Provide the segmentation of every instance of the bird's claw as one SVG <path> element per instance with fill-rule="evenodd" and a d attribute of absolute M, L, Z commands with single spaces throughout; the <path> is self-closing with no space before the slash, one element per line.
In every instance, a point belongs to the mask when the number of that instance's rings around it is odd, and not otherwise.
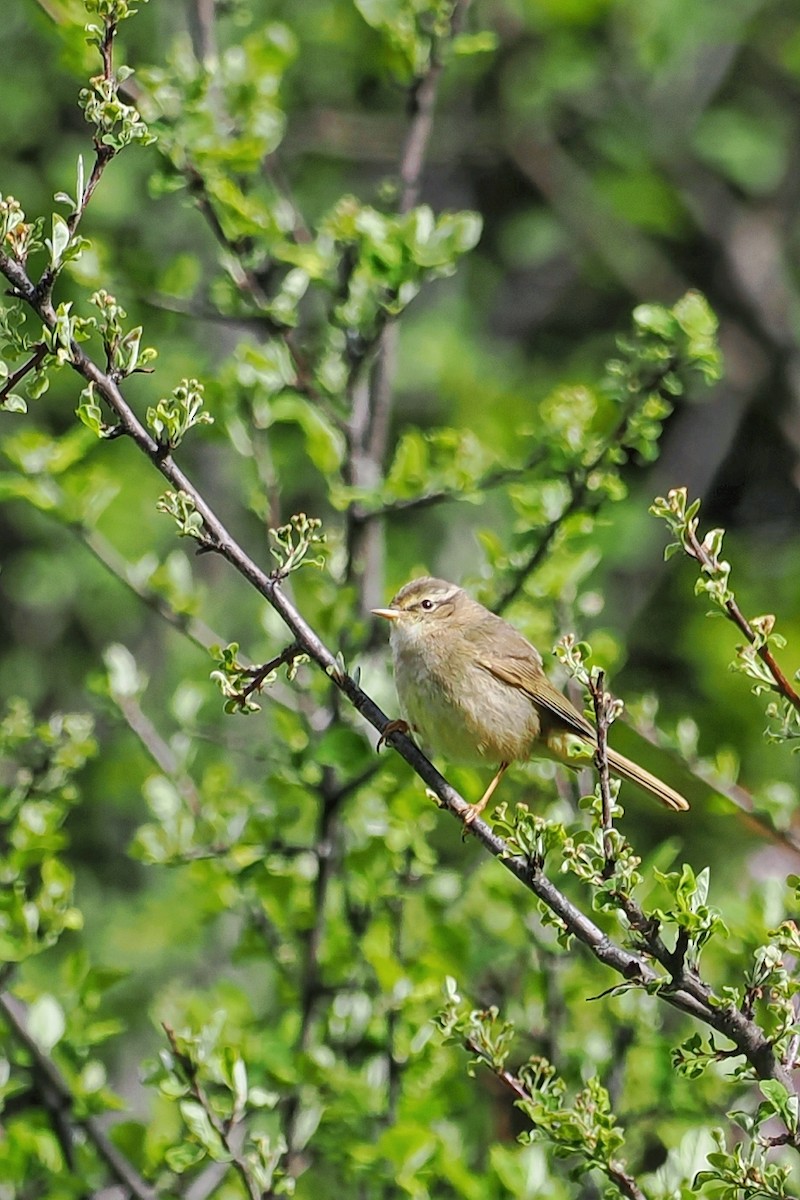
<path fill-rule="evenodd" d="M 376 751 L 379 752 L 384 745 L 388 744 L 388 739 L 391 734 L 398 732 L 408 735 L 412 731 L 410 726 L 404 719 L 396 719 L 390 721 L 384 726 L 376 746 Z"/>

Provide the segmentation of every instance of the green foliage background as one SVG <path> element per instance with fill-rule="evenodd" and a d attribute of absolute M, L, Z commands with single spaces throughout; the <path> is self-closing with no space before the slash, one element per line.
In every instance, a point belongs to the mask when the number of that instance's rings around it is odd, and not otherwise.
<path fill-rule="evenodd" d="M 270 570 L 267 530 L 301 511 L 321 517 L 329 537 L 326 567 L 299 571 L 287 587 L 303 614 L 389 713 L 395 712 L 386 647 L 365 612 L 421 570 L 460 580 L 488 604 L 501 601 L 551 524 L 555 540 L 503 610 L 545 651 L 567 630 L 587 639 L 642 729 L 658 725 L 660 749 L 620 727 L 613 741 L 686 790 L 694 808 L 680 821 L 627 797 L 623 829 L 643 858 L 647 904 L 668 904 L 655 872 L 710 867 L 710 901 L 722 911 L 731 936 L 707 949 L 702 967 L 717 988 L 742 982 L 755 949 L 787 914 L 783 882 L 798 856 L 777 834 L 791 834 L 797 795 L 792 745 L 765 743 L 763 705 L 728 667 L 738 635 L 726 621 L 708 621 L 685 560 L 661 561 L 666 532 L 647 512 L 653 497 L 681 484 L 704 499 L 703 524 L 725 525 L 738 600 L 748 615 L 774 610 L 788 645 L 781 657 L 787 675 L 798 667 L 796 224 L 800 25 L 793 4 L 498 0 L 475 4 L 443 72 L 420 198 L 434 212 L 479 213 L 483 231 L 465 214 L 432 241 L 394 217 L 409 81 L 428 66 L 429 30 L 447 4 L 239 0 L 218 5 L 210 96 L 202 91 L 193 54 L 204 50 L 201 6 L 153 0 L 120 28 L 118 59 L 136 67 L 137 102 L 161 144 L 131 148 L 111 162 L 80 226 L 92 246 L 60 276 L 56 297 L 88 316 L 91 291 L 111 291 L 159 357 L 123 389 L 142 417 L 184 379 L 200 379 L 213 425 L 192 430 L 176 456 L 239 540 Z M 129 438 L 101 441 L 74 416 L 81 384 L 64 368 L 25 414 L 0 413 L 0 695 L 23 697 L 41 723 L 57 711 L 93 713 L 97 753 L 78 717 L 67 723 L 65 755 L 79 768 L 77 797 L 53 780 L 52 804 L 28 852 L 58 851 L 76 875 L 75 906 L 53 916 L 52 946 L 9 976 L 74 1091 L 79 1116 L 121 1106 L 116 1140 L 163 1196 L 177 1194 L 220 1148 L 179 1081 L 182 1054 L 203 1064 L 211 1097 L 236 1096 L 247 1062 L 250 1130 L 288 1148 L 274 1183 L 319 1196 L 596 1196 L 598 1183 L 542 1147 L 513 1140 L 528 1124 L 488 1072 L 469 1077 L 462 1047 L 444 1043 L 434 1025 L 448 975 L 475 1009 L 497 1006 L 517 1027 L 516 1057 L 546 1055 L 573 1093 L 597 1074 L 625 1131 L 625 1159 L 653 1196 L 779 1194 L 689 1187 L 732 1100 L 755 1111 L 754 1086 L 733 1086 L 724 1061 L 700 1075 L 675 1073 L 670 1052 L 695 1026 L 653 998 L 632 991 L 587 1003 L 614 983 L 608 971 L 545 928 L 533 899 L 426 797 L 421 782 L 391 750 L 377 761 L 364 724 L 309 665 L 274 686 L 253 716 L 225 715 L 207 652 L 154 610 L 166 604 L 201 642 L 239 643 L 248 662 L 268 662 L 290 641 L 276 614 L 215 555 L 196 556 L 156 506 L 164 483 Z M 0 188 L 33 215 L 51 213 L 54 193 L 72 190 L 78 156 L 91 163 L 90 132 L 75 98 L 98 65 L 74 0 L 17 0 L 3 16 Z M 683 383 L 595 487 L 604 504 L 564 515 L 573 453 L 609 431 L 615 406 L 607 368 L 638 304 L 674 304 L 690 286 L 704 292 L 719 320 L 726 375 L 711 393 Z M 424 285 L 400 320 L 386 479 L 353 480 L 335 414 L 345 350 L 325 342 L 337 272 L 319 239 L 288 237 L 296 218 L 275 195 L 291 194 L 303 227 L 344 240 L 357 205 L 372 206 L 362 289 L 346 296 L 365 357 L 383 328 L 377 286 Z M 58 1130 L 22 1084 L 24 1052 L 9 1050 L 3 1196 L 79 1196 L 106 1178 L 89 1144 L 80 1144 L 73 1179 Z M 300 324 L 313 360 L 315 398 L 283 386 L 291 370 L 272 324 L 294 317 L 293 268 L 315 279 Z M 515 771 L 505 796 L 560 820 L 576 819 L 571 788 L 536 766 Z M 353 558 L 348 516 L 358 506 L 388 506 L 383 546 L 365 574 Z M 474 482 L 519 467 L 541 444 L 547 466 L 480 490 Z M 14 710 L 4 745 L 10 762 L 32 735 L 23 710 Z M 265 314 L 235 281 L 243 263 L 275 302 Z M 718 791 L 737 782 L 753 800 L 759 828 Z M 447 770 L 467 798 L 483 789 L 477 771 Z M 405 509 L 406 500 L 443 488 L 444 502 Z M 203 216 L 206 199 L 218 215 L 227 248 Z M 216 1194 L 246 1194 L 233 1171 Z"/>

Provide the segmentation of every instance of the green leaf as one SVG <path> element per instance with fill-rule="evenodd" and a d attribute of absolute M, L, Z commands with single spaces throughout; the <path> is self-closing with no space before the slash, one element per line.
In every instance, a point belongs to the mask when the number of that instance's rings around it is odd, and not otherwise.
<path fill-rule="evenodd" d="M 51 995 L 44 993 L 37 998 L 31 1005 L 28 1011 L 28 1031 L 41 1050 L 47 1055 L 63 1037 L 66 1026 L 64 1012 L 57 1000 Z"/>
<path fill-rule="evenodd" d="M 59 213 L 53 213 L 52 218 L 52 238 L 47 242 L 50 249 L 50 264 L 52 269 L 56 269 L 59 265 L 70 242 L 70 230 L 66 221 Z"/>
<path fill-rule="evenodd" d="M 324 476 L 337 472 L 343 461 L 346 447 L 343 435 L 330 423 L 320 410 L 298 395 L 285 393 L 271 402 L 269 411 L 272 422 L 289 422 L 296 423 L 302 428 L 309 457 L 314 465 Z"/>
<path fill-rule="evenodd" d="M 179 1109 L 188 1128 L 214 1161 L 223 1162 L 231 1161 L 231 1154 L 226 1150 L 219 1134 L 213 1126 L 208 1114 L 201 1104 L 192 1099 L 184 1099 L 179 1102 Z"/>

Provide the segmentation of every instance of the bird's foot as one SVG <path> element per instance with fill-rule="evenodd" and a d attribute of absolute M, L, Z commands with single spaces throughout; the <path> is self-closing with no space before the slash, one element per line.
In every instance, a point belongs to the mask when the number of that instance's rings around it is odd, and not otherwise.
<path fill-rule="evenodd" d="M 477 803 L 469 805 L 465 811 L 463 819 L 465 827 L 470 827 L 487 806 L 508 767 L 508 763 L 502 762 L 494 777 L 481 798 Z"/>
<path fill-rule="evenodd" d="M 388 722 L 384 727 L 382 731 L 375 750 L 379 752 L 384 745 L 388 744 L 388 739 L 391 734 L 398 732 L 408 735 L 411 733 L 411 727 L 404 719 L 396 719 Z"/>
<path fill-rule="evenodd" d="M 486 806 L 485 801 L 479 801 L 478 803 L 469 805 L 464 813 L 463 820 L 465 826 L 470 827 L 482 812 Z"/>

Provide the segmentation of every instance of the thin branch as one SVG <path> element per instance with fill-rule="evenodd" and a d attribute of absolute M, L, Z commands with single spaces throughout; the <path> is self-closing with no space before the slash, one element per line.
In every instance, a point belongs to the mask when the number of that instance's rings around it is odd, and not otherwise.
<path fill-rule="evenodd" d="M 690 775 L 720 795 L 726 797 L 738 810 L 738 815 L 745 827 L 751 829 L 763 838 L 800 856 L 800 836 L 790 828 L 777 828 L 756 812 L 756 797 L 741 784 L 729 782 L 716 773 L 711 763 L 682 749 L 679 758 L 680 765 L 689 771 Z M 635 732 L 651 745 L 661 750 L 667 750 L 675 759 L 677 752 L 665 735 L 651 720 L 645 721 L 637 720 L 630 723 Z"/>
<path fill-rule="evenodd" d="M 47 348 L 44 344 L 40 343 L 29 360 L 7 377 L 6 381 L 0 390 L 0 402 L 4 401 L 7 397 L 28 373 L 37 369 L 47 355 Z"/>
<path fill-rule="evenodd" d="M 655 296 L 682 295 L 689 286 L 668 255 L 636 227 L 615 212 L 610 203 L 604 202 L 589 172 L 581 167 L 563 148 L 553 134 L 542 126 L 532 132 L 530 125 L 524 136 L 513 138 L 507 146 L 512 160 L 545 199 L 579 246 L 587 246 L 612 275 L 640 300 L 648 300 Z"/>
<path fill-rule="evenodd" d="M 231 1164 L 237 1171 L 251 1200 L 263 1200 L 263 1193 L 251 1172 L 248 1164 L 241 1152 L 241 1148 L 231 1135 L 237 1123 L 235 1120 L 222 1121 L 210 1101 L 199 1079 L 197 1066 L 191 1057 L 183 1052 L 178 1045 L 174 1030 L 166 1023 L 162 1021 L 162 1026 L 169 1042 L 172 1053 L 180 1063 L 188 1081 L 193 1096 L 203 1110 L 229 1156 Z"/>
<path fill-rule="evenodd" d="M 364 506 L 354 506 L 354 520 L 363 522 L 379 517 L 389 517 L 436 506 L 442 503 L 464 500 L 468 498 L 522 479 L 545 461 L 547 455 L 538 447 L 524 463 L 517 466 L 493 468 L 475 480 L 467 490 L 464 486 L 440 488 L 409 497 L 402 497 L 390 500 L 371 509 Z"/>
<path fill-rule="evenodd" d="M 144 748 L 165 776 L 170 779 L 194 816 L 199 816 L 202 808 L 202 801 L 196 785 L 189 774 L 181 767 L 174 752 L 144 712 L 136 697 L 112 691 L 112 697 L 129 727 L 137 737 Z"/>
<path fill-rule="evenodd" d="M 348 433 L 350 446 L 350 484 L 357 488 L 374 486 L 379 479 L 388 446 L 397 360 L 398 330 L 397 321 L 387 320 L 379 336 L 376 355 L 370 379 L 362 382 L 361 396 L 356 392 Z M 400 188 L 398 210 L 402 215 L 410 212 L 418 201 L 424 164 L 430 140 L 443 63 L 440 45 L 434 40 L 426 72 L 415 83 L 409 95 L 410 121 L 400 158 L 399 170 Z M 384 536 L 380 524 L 371 514 L 347 515 L 348 573 L 359 577 L 360 602 L 364 613 L 380 603 L 384 571 Z M 447 40 L 454 38 L 461 29 L 470 0 L 454 0 Z M 368 349 L 358 363 L 358 368 L 367 356 Z"/>
<path fill-rule="evenodd" d="M 314 920 L 306 935 L 300 994 L 300 1028 L 297 1045 L 305 1052 L 309 1049 L 313 1013 L 320 990 L 320 954 L 325 923 L 329 887 L 334 876 L 339 829 L 338 816 L 341 806 L 341 793 L 335 788 L 332 769 L 326 766 L 323 771 L 317 831 L 313 851 L 317 864 L 313 902 Z"/>
<path fill-rule="evenodd" d="M 597 746 L 595 757 L 602 807 L 602 823 L 605 872 L 608 878 L 613 874 L 615 863 L 611 834 L 613 829 L 607 737 L 609 724 L 613 720 L 614 699 L 604 690 L 604 671 L 599 671 L 596 676 L 590 675 L 588 685 L 594 708 L 597 737 Z"/>
<path fill-rule="evenodd" d="M 95 157 L 89 179 L 85 184 L 81 194 L 76 196 L 76 208 L 71 212 L 66 221 L 71 239 L 76 233 L 81 220 L 106 168 L 118 151 L 113 145 L 105 144 L 96 133 L 93 140 Z M 103 78 L 108 82 L 113 82 L 113 51 L 117 28 L 116 21 L 105 20 L 103 37 L 99 47 L 103 63 Z M 49 298 L 61 265 L 56 263 L 48 266 L 43 273 L 37 285 L 37 290 L 42 298 Z"/>
<path fill-rule="evenodd" d="M 305 935 L 299 985 L 300 1026 L 297 1038 L 298 1049 L 304 1053 L 309 1052 L 314 1015 L 318 1000 L 324 991 L 321 974 L 320 957 L 324 932 L 326 927 L 329 890 L 335 876 L 341 832 L 339 818 L 344 793 L 335 786 L 334 772 L 325 766 L 319 791 L 320 808 L 313 852 L 317 865 L 313 901 L 313 920 Z M 286 1104 L 285 1123 L 289 1151 L 292 1158 L 296 1152 L 298 1125 L 302 1112 L 302 1097 L 299 1089 L 295 1089 Z"/>
<path fill-rule="evenodd" d="M 786 677 L 774 657 L 767 643 L 756 645 L 756 653 L 767 667 L 775 682 L 775 690 L 800 713 L 800 696 Z M 713 573 L 719 567 L 719 560 L 699 540 L 693 522 L 686 526 L 684 546 L 687 551 L 700 565 L 703 570 Z M 729 618 L 745 636 L 750 644 L 755 644 L 760 641 L 751 623 L 744 615 L 733 597 L 723 603 Z"/>
<path fill-rule="evenodd" d="M 610 453 L 621 446 L 629 420 L 636 409 L 642 396 L 658 389 L 663 380 L 674 368 L 674 362 L 670 359 L 658 369 L 653 378 L 642 381 L 640 386 L 622 406 L 615 424 L 606 437 L 603 446 L 589 463 L 577 463 L 563 474 L 571 498 L 562 511 L 540 532 L 534 548 L 522 564 L 511 572 L 510 579 L 493 606 L 493 610 L 500 615 L 521 592 L 529 576 L 534 573 L 549 551 L 552 544 L 567 518 L 580 510 L 592 515 L 606 503 L 607 497 L 603 490 L 592 490 L 589 486 L 590 478 L 602 465 Z"/>
<path fill-rule="evenodd" d="M 464 1040 L 465 1049 L 481 1060 L 515 1097 L 516 1101 L 524 1105 L 535 1104 L 536 1099 L 526 1087 L 521 1079 L 505 1068 L 495 1064 L 474 1039 L 468 1036 Z M 611 1182 L 615 1184 L 621 1194 L 629 1200 L 646 1200 L 645 1194 L 639 1187 L 635 1179 L 620 1160 L 610 1159 L 604 1164 L 603 1171 Z M 522 1110 L 535 1127 L 537 1126 L 524 1106 Z"/>
<path fill-rule="evenodd" d="M 75 1113 L 75 1098 L 69 1086 L 52 1060 L 42 1052 L 28 1030 L 25 1005 L 8 991 L 0 994 L 0 1009 L 15 1039 L 23 1046 L 31 1057 L 36 1070 L 45 1080 L 58 1099 L 62 1115 L 66 1112 L 71 1125 L 83 1130 L 119 1184 L 126 1188 L 133 1200 L 158 1200 L 158 1192 L 146 1182 L 108 1137 L 101 1126 L 100 1119 L 92 1115 L 82 1116 Z"/>
<path fill-rule="evenodd" d="M 188 12 L 188 22 L 195 56 L 199 63 L 207 67 L 215 60 L 217 55 L 216 32 L 215 24 L 216 18 L 216 0 L 192 0 Z"/>
<path fill-rule="evenodd" d="M 441 77 L 444 65 L 438 43 L 433 43 L 427 72 L 415 82 L 409 97 L 409 107 L 411 118 L 400 159 L 399 176 L 401 183 L 398 210 L 401 215 L 410 212 L 418 201 L 424 164 L 433 128 L 433 121 Z M 371 461 L 379 461 L 385 452 L 391 408 L 391 398 L 396 367 L 397 333 L 397 322 L 390 322 L 383 331 L 371 388 L 371 418 L 367 450 Z M 448 40 L 455 38 L 462 28 L 470 0 L 455 0 L 450 20 Z"/>
<path fill-rule="evenodd" d="M 329 418 L 334 419 L 325 398 L 312 387 L 308 367 L 293 342 L 290 329 L 274 321 L 266 311 L 268 300 L 256 272 L 243 262 L 245 247 L 241 242 L 231 239 L 225 230 L 208 193 L 203 175 L 191 163 L 185 167 L 183 172 L 189 195 L 193 197 L 217 242 L 229 255 L 228 268 L 239 291 L 249 299 L 259 314 L 262 328 L 266 326 L 269 333 L 281 339 L 289 352 L 296 375 L 293 387 L 324 407 Z"/>
<path fill-rule="evenodd" d="M 303 647 L 296 639 L 286 647 L 281 652 L 266 663 L 259 666 L 245 669 L 245 673 L 251 677 L 249 684 L 233 697 L 244 705 L 253 693 L 260 690 L 268 676 L 281 666 L 293 663 L 295 659 L 304 653 Z"/>
<path fill-rule="evenodd" d="M 224 644 L 226 640 L 199 618 L 176 610 L 167 599 L 154 589 L 136 579 L 133 567 L 103 535 L 79 522 L 66 521 L 65 525 L 106 569 L 148 607 L 172 627 L 187 636 L 198 648 L 208 651 L 212 645 Z"/>
<path fill-rule="evenodd" d="M 405 1059 L 398 1056 L 397 1037 L 399 1022 L 400 1007 L 395 998 L 390 995 L 386 1019 L 386 1045 L 385 1052 L 387 1076 L 387 1097 L 386 1110 L 381 1122 L 390 1127 L 395 1124 L 401 1095 Z M 411 848 L 406 848 L 403 872 L 398 877 L 395 893 L 387 898 L 386 905 L 388 911 L 390 948 L 394 962 L 405 968 L 404 932 L 407 894 L 413 880 L 412 869 L 413 854 Z"/>

